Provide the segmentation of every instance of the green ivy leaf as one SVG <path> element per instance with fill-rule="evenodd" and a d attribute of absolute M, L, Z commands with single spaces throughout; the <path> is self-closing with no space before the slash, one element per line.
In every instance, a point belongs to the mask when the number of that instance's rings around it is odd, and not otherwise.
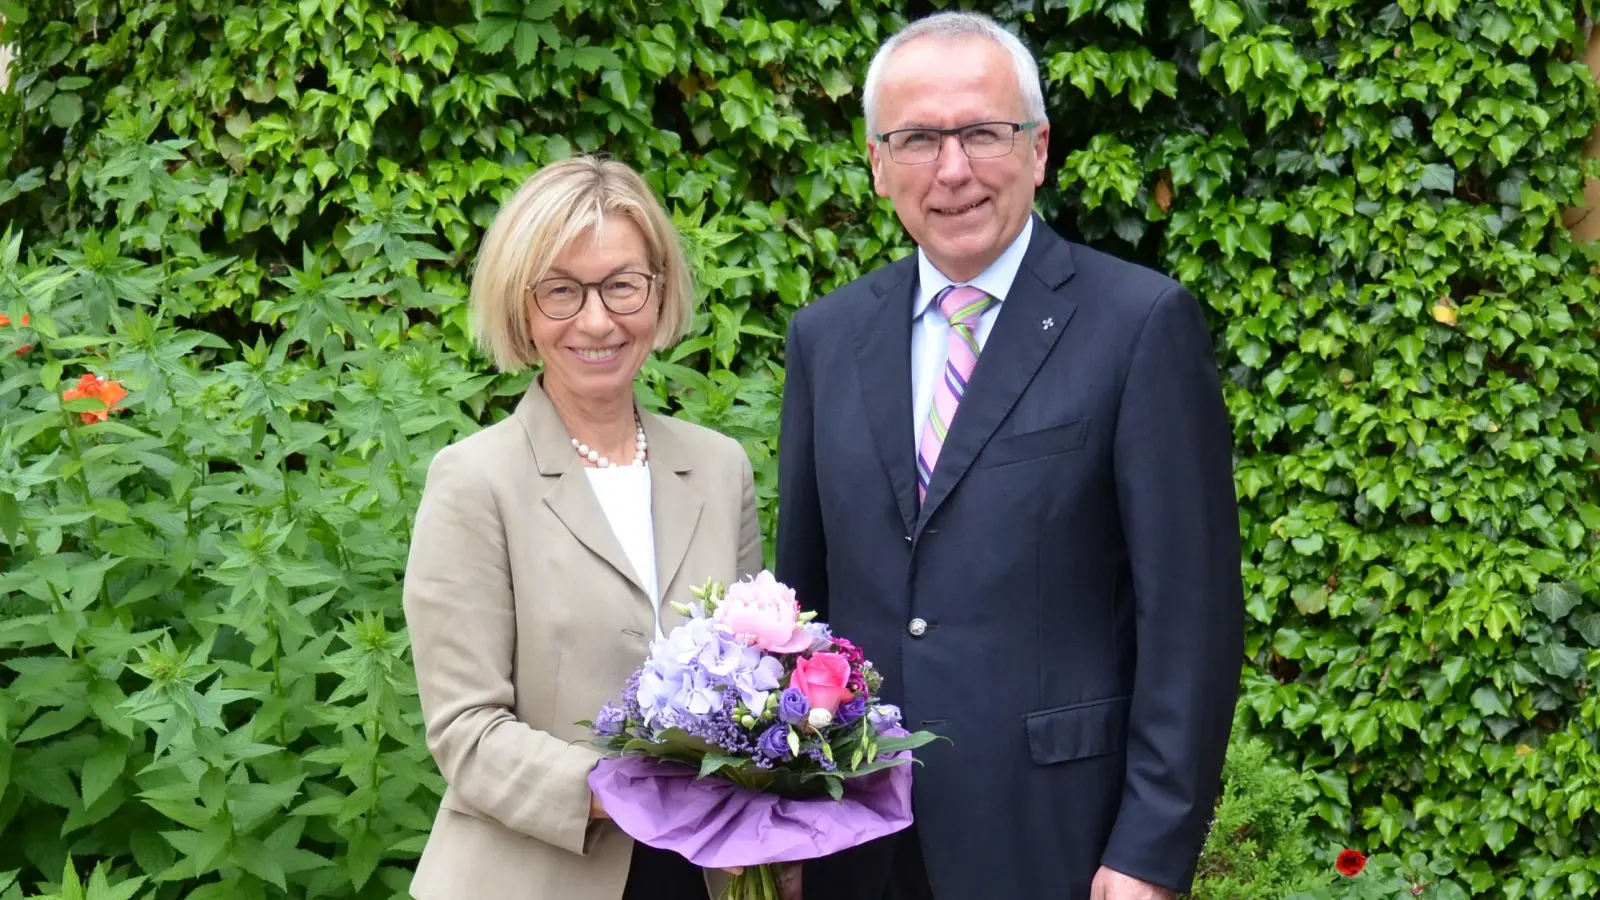
<path fill-rule="evenodd" d="M 699 14 L 702 25 L 709 28 L 715 26 L 720 19 L 726 0 L 693 0 L 693 7 Z"/>
<path fill-rule="evenodd" d="M 1600 612 L 1592 611 L 1578 616 L 1573 622 L 1573 626 L 1590 646 L 1594 648 L 1600 648 Z"/>
<path fill-rule="evenodd" d="M 1567 583 L 1544 583 L 1537 588 L 1533 596 L 1533 606 L 1547 618 L 1553 621 L 1558 621 L 1565 618 L 1581 601 L 1581 595 L 1574 585 Z"/>
<path fill-rule="evenodd" d="M 1422 173 L 1417 182 L 1417 186 L 1420 190 L 1433 191 L 1448 194 L 1454 193 L 1455 188 L 1455 170 L 1447 164 L 1434 163 L 1423 166 Z"/>
<path fill-rule="evenodd" d="M 1560 645 L 1544 645 L 1534 649 L 1533 654 L 1534 661 L 1549 674 L 1563 680 L 1571 678 L 1583 669 L 1583 656 L 1580 650 Z"/>

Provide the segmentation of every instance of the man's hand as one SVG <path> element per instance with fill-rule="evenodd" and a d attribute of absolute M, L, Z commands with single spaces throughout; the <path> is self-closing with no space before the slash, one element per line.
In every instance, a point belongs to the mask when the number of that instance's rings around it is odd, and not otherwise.
<path fill-rule="evenodd" d="M 1166 889 L 1135 879 L 1105 867 L 1100 867 L 1091 886 L 1090 900 L 1174 900 L 1175 895 Z"/>

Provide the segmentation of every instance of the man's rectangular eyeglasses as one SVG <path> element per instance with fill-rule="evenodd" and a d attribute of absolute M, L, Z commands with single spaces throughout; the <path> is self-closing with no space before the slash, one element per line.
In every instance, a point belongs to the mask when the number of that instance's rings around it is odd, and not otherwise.
<path fill-rule="evenodd" d="M 581 282 L 568 278 L 547 278 L 530 287 L 537 306 L 546 317 L 555 320 L 564 320 L 577 315 L 585 305 L 590 288 L 595 289 L 605 307 L 614 314 L 626 315 L 639 311 L 649 300 L 653 286 L 662 276 L 630 272 L 614 274 L 599 282 Z"/>
<path fill-rule="evenodd" d="M 940 157 L 946 136 L 958 136 L 963 150 L 970 159 L 996 158 L 1009 154 L 1013 148 L 1017 132 L 1034 128 L 1040 122 L 1032 120 L 1025 122 L 980 122 L 954 128 L 943 129 L 922 127 L 901 129 L 877 135 L 877 139 L 887 147 L 891 158 L 895 163 L 913 165 L 933 163 Z"/>

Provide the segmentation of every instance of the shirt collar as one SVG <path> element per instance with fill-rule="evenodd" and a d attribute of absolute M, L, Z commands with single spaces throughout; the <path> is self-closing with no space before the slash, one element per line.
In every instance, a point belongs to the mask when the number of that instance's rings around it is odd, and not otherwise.
<path fill-rule="evenodd" d="M 1000 303 L 1004 301 L 1014 281 L 1029 243 L 1033 226 L 1033 218 L 1030 214 L 1021 231 L 1009 246 L 990 266 L 966 284 L 980 289 Z M 939 292 L 954 282 L 937 269 L 919 247 L 918 252 L 919 292 L 913 308 L 913 322 L 922 316 Z"/>

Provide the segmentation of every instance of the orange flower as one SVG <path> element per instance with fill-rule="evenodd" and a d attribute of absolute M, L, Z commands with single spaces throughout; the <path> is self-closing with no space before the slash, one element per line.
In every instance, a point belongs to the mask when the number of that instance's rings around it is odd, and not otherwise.
<path fill-rule="evenodd" d="M 11 318 L 6 313 L 0 313 L 0 327 L 10 326 L 12 322 Z M 29 317 L 26 313 L 22 316 L 21 323 L 22 327 L 28 327 L 30 323 Z"/>
<path fill-rule="evenodd" d="M 80 412 L 82 420 L 85 424 L 106 421 L 110 413 L 122 410 L 116 404 L 127 396 L 127 392 L 120 383 L 114 380 L 105 380 L 94 374 L 85 374 L 79 380 L 76 386 L 63 393 L 63 401 L 69 401 L 85 398 L 94 398 L 106 405 L 105 409 Z"/>
<path fill-rule="evenodd" d="M 14 351 L 15 355 L 20 357 L 25 355 L 33 350 L 33 345 L 29 344 L 26 344 L 21 346 Z"/>

